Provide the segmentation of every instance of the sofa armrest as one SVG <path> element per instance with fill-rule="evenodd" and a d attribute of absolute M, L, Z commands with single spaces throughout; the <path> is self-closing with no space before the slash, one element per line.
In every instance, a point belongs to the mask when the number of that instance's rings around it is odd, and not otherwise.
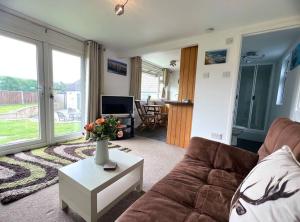
<path fill-rule="evenodd" d="M 254 153 L 241 149 L 228 145 L 213 141 L 198 137 L 193 137 L 190 142 L 186 155 L 187 156 L 193 159 L 195 159 L 210 165 L 211 166 L 216 169 L 220 169 L 234 172 L 239 173 L 245 176 L 257 163 L 258 159 L 258 155 Z"/>

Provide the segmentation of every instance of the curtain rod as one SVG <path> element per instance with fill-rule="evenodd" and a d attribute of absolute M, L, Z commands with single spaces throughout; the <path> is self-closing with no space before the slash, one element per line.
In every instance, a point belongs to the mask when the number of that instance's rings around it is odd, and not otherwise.
<path fill-rule="evenodd" d="M 7 10 L 2 8 L 1 7 L 2 5 L 0 4 L 0 11 L 1 11 L 10 15 L 14 16 L 18 18 L 26 21 L 43 28 L 45 29 L 45 33 L 47 29 L 69 37 L 75 40 L 83 42 L 85 41 L 84 39 L 80 37 L 76 37 L 72 36 L 74 34 L 67 34 L 62 31 L 57 30 L 58 28 L 51 27 L 51 25 L 45 24 L 40 24 L 44 22 L 39 23 L 38 21 L 33 21 L 37 19 L 31 18 L 26 18 L 30 16 L 24 15 L 21 13 L 11 9 L 7 8 Z"/>
<path fill-rule="evenodd" d="M 156 69 L 163 69 L 163 67 L 157 65 L 150 62 L 146 60 L 142 60 L 142 64 L 147 65 L 145 66 L 149 66 Z"/>

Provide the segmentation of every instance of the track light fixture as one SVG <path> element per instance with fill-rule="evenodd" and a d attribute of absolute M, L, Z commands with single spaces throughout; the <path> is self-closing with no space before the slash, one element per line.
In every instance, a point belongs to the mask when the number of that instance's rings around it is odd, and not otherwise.
<path fill-rule="evenodd" d="M 125 0 L 127 1 L 123 4 L 117 4 L 115 7 L 115 14 L 119 16 L 123 15 L 125 10 L 125 5 L 127 4 L 128 0 Z"/>

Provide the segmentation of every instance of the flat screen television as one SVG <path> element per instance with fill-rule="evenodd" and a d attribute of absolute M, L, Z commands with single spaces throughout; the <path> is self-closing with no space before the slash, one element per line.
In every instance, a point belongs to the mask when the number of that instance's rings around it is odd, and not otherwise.
<path fill-rule="evenodd" d="M 101 114 L 104 115 L 124 115 L 133 114 L 133 97 L 129 96 L 110 96 L 102 95 L 101 100 Z"/>

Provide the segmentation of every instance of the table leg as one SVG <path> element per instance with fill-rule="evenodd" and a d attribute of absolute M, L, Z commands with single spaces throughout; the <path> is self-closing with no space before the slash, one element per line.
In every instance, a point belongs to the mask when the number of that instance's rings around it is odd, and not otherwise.
<path fill-rule="evenodd" d="M 140 173 L 140 177 L 139 182 L 136 188 L 136 191 L 141 192 L 142 192 L 143 184 L 143 164 L 139 167 Z"/>
<path fill-rule="evenodd" d="M 69 207 L 68 206 L 61 198 L 60 201 L 60 208 L 63 210 L 65 210 Z"/>
<path fill-rule="evenodd" d="M 145 115 L 146 114 L 148 114 L 148 108 L 144 106 Z"/>
<path fill-rule="evenodd" d="M 95 193 L 91 192 L 90 194 L 90 198 L 89 198 L 90 200 L 88 204 L 89 215 L 87 219 L 87 222 L 97 222 L 97 193 Z"/>
<path fill-rule="evenodd" d="M 64 185 L 63 180 L 59 185 L 59 201 L 60 207 L 62 210 L 66 210 L 68 207 L 68 206 L 64 200 L 63 201 L 62 194 L 62 189 Z"/>

